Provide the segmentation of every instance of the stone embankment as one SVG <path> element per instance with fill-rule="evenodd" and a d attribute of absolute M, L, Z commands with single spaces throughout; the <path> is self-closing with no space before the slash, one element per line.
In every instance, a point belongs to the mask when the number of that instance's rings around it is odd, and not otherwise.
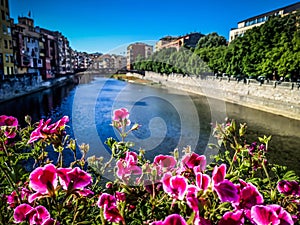
<path fill-rule="evenodd" d="M 77 75 L 68 75 L 59 78 L 55 78 L 50 80 L 44 81 L 40 80 L 37 76 L 24 76 L 19 78 L 15 78 L 9 79 L 2 81 L 0 81 L 0 102 L 8 101 L 19 97 L 40 91 L 49 88 L 56 86 L 63 85 L 69 82 L 78 82 L 77 77 Z"/>
<path fill-rule="evenodd" d="M 178 89 L 197 94 L 204 95 L 208 97 L 215 98 L 229 102 L 257 109 L 295 119 L 300 120 L 300 90 L 297 84 L 289 82 L 283 82 L 280 84 L 274 81 L 264 81 L 264 84 L 252 79 L 247 79 L 238 81 L 233 78 L 229 78 L 225 77 L 217 78 L 213 76 L 191 76 L 179 74 L 172 74 L 168 75 L 151 72 L 146 71 L 144 75 L 130 73 L 131 76 L 135 76 L 144 79 L 159 83 L 167 87 L 177 88 Z"/>

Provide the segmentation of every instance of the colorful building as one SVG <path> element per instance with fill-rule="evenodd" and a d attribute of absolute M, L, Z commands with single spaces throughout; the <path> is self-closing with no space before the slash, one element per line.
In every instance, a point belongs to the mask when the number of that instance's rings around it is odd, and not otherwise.
<path fill-rule="evenodd" d="M 158 51 L 165 48 L 176 48 L 177 50 L 178 51 L 181 47 L 194 48 L 196 47 L 198 42 L 200 38 L 204 36 L 203 34 L 196 32 L 194 33 L 192 33 L 185 35 L 177 37 L 167 36 L 162 38 L 157 42 L 155 46 L 155 50 Z"/>
<path fill-rule="evenodd" d="M 4 75 L 11 75 L 15 73 L 14 68 L 13 46 L 12 44 L 11 23 L 10 15 L 9 10 L 9 5 L 8 0 L 1 0 L 0 5 L 1 20 L 0 39 L 0 79 L 4 79 Z"/>
<path fill-rule="evenodd" d="M 130 44 L 127 48 L 127 64 L 126 68 L 129 70 L 133 69 L 133 67 L 132 65 L 136 60 L 139 56 L 140 57 L 144 59 L 147 58 L 152 55 L 153 51 L 153 46 L 144 43 L 136 42 L 138 43 Z"/>

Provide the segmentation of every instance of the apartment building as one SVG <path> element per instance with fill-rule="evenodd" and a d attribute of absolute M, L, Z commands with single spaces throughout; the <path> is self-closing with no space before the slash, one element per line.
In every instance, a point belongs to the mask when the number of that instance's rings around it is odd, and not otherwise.
<path fill-rule="evenodd" d="M 242 21 L 238 22 L 238 28 L 234 28 L 230 30 L 229 37 L 229 42 L 233 41 L 235 39 L 240 36 L 243 36 L 246 31 L 255 27 L 259 26 L 263 24 L 272 16 L 283 16 L 291 13 L 297 11 L 295 10 L 300 10 L 300 2 L 293 4 L 277 9 L 252 17 L 249 18 Z"/>
<path fill-rule="evenodd" d="M 75 72 L 72 63 L 72 50 L 66 37 L 64 37 L 59 31 L 52 31 L 42 28 L 34 26 L 34 19 L 27 17 L 18 17 L 18 24 L 13 24 L 12 31 L 13 44 L 15 64 L 15 74 L 36 73 L 44 79 L 52 78 L 58 75 L 63 75 Z"/>
<path fill-rule="evenodd" d="M 13 25 L 12 30 L 13 44 L 15 63 L 16 67 L 15 72 L 19 74 L 26 73 L 35 73 L 40 75 L 40 70 L 43 65 L 42 61 L 40 58 L 40 45 L 39 43 L 40 37 L 39 33 L 36 32 L 33 19 L 26 17 L 18 17 L 18 23 Z"/>
<path fill-rule="evenodd" d="M 98 70 L 104 72 L 115 72 L 118 70 L 126 68 L 126 57 L 121 55 L 111 54 L 113 55 L 107 54 L 101 55 L 97 55 L 91 54 L 91 56 L 93 59 L 92 65 L 90 67 L 91 69 Z"/>
<path fill-rule="evenodd" d="M 4 75 L 10 75 L 14 74 L 14 67 L 13 48 L 12 44 L 11 25 L 11 21 L 9 11 L 9 5 L 8 0 L 1 0 L 0 3 L 0 11 L 1 15 L 0 17 L 1 21 L 0 38 L 0 79 L 4 79 Z"/>
<path fill-rule="evenodd" d="M 147 58 L 152 55 L 153 51 L 153 46 L 144 43 L 136 42 L 138 43 L 130 44 L 127 48 L 127 64 L 126 68 L 129 70 L 133 69 L 133 64 L 136 60 L 138 56 L 142 58 Z"/>
<path fill-rule="evenodd" d="M 203 34 L 196 32 L 177 37 L 167 36 L 162 38 L 157 42 L 155 46 L 155 50 L 158 51 L 165 48 L 176 48 L 177 50 L 177 51 L 182 47 L 184 46 L 188 48 L 195 48 L 200 38 L 204 36 Z"/>

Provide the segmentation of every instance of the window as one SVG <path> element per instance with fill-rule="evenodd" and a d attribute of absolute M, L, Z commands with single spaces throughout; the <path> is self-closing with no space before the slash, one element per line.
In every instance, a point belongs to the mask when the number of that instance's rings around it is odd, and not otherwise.
<path fill-rule="evenodd" d="M 7 27 L 7 33 L 10 34 L 11 34 L 11 28 L 9 27 Z"/>
<path fill-rule="evenodd" d="M 13 54 L 10 54 L 10 62 L 13 63 L 14 61 L 14 59 Z"/>
<path fill-rule="evenodd" d="M 7 28 L 5 24 L 2 25 L 3 33 L 6 34 L 7 30 Z"/>
<path fill-rule="evenodd" d="M 5 60 L 8 64 L 9 60 L 9 54 L 5 54 Z"/>
<path fill-rule="evenodd" d="M 8 44 L 7 40 L 4 40 L 4 48 L 7 49 L 8 49 Z"/>
<path fill-rule="evenodd" d="M 5 18 L 5 14 L 4 10 L 1 10 L 2 19 L 4 22 Z"/>

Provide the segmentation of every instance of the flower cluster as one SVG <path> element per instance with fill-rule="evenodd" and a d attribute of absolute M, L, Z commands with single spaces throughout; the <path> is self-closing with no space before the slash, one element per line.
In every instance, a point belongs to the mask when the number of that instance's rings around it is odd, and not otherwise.
<path fill-rule="evenodd" d="M 106 224 L 191 225 L 240 225 L 244 224 L 265 225 L 289 225 L 299 223 L 300 213 L 300 190 L 299 179 L 293 172 L 285 170 L 282 166 L 271 164 L 266 160 L 269 153 L 268 144 L 270 137 L 259 138 L 258 142 L 248 144 L 245 138 L 246 124 L 241 124 L 239 130 L 233 121 L 216 125 L 214 134 L 220 140 L 219 154 L 214 157 L 214 161 L 208 164 L 206 156 L 193 152 L 190 147 L 184 148 L 182 156 L 177 149 L 170 155 L 157 154 L 152 162 L 144 157 L 144 151 L 134 152 L 130 150 L 132 143 L 124 141 L 128 134 L 140 127 L 135 123 L 130 129 L 129 111 L 123 108 L 113 111 L 112 125 L 120 134 L 121 142 L 110 137 L 106 143 L 111 149 L 112 153 L 111 159 L 106 163 L 102 163 L 102 159 L 94 157 L 90 160 L 85 161 L 85 157 L 81 158 L 79 163 L 75 160 L 69 167 L 62 167 L 62 164 L 55 165 L 48 160 L 40 160 L 31 172 L 24 171 L 20 163 L 31 156 L 37 159 L 44 157 L 43 152 L 37 151 L 46 146 L 53 145 L 61 151 L 66 147 L 65 141 L 66 137 L 65 126 L 69 119 L 66 116 L 52 125 L 50 119 L 46 121 L 42 120 L 33 128 L 23 129 L 24 134 L 18 130 L 18 122 L 14 117 L 0 116 L 1 148 L 5 150 L 5 154 L 0 155 L 0 183 L 5 193 L 0 196 L 4 201 L 0 203 L 0 207 L 3 213 L 0 217 L 0 224 L 24 223 L 32 225 L 87 224 Z M 38 154 L 14 154 L 14 149 L 25 147 Z M 115 180 L 107 182 L 103 176 L 107 169 L 115 174 Z M 9 145 L 6 141 L 15 142 L 19 134 L 23 142 Z M 86 145 L 84 152 L 86 154 L 88 148 Z M 72 148 L 77 144 L 72 141 Z"/>
<path fill-rule="evenodd" d="M 0 118 L 0 135 L 2 131 L 3 132 L 4 132 L 5 137 L 10 138 L 14 138 L 16 136 L 16 132 L 18 125 L 18 121 L 15 117 L 3 115 L 1 115 Z"/>
<path fill-rule="evenodd" d="M 37 199 L 44 197 L 51 197 L 55 196 L 55 192 L 57 191 L 58 184 L 58 180 L 60 181 L 60 185 L 63 189 L 67 191 L 68 194 L 76 193 L 83 196 L 87 196 L 94 193 L 89 190 L 84 188 L 92 183 L 92 179 L 90 175 L 84 171 L 77 167 L 73 168 L 57 168 L 52 164 L 48 164 L 43 167 L 39 167 L 33 171 L 30 175 L 29 187 L 36 192 L 28 197 L 29 203 L 30 203 Z"/>
<path fill-rule="evenodd" d="M 24 203 L 16 207 L 14 211 L 14 218 L 16 223 L 20 223 L 23 222 L 28 221 L 30 225 L 59 225 L 59 222 L 56 221 L 50 217 L 50 213 L 48 211 L 44 206 L 38 206 L 34 208 L 28 204 Z"/>
<path fill-rule="evenodd" d="M 65 127 L 66 123 L 69 121 L 69 117 L 68 116 L 64 116 L 64 117 L 55 123 L 51 124 L 50 125 L 51 119 L 49 119 L 46 121 L 43 120 L 45 119 L 41 119 L 37 128 L 31 133 L 30 138 L 28 142 L 29 144 L 34 142 L 40 139 L 46 139 L 51 136 L 59 134 Z"/>
<path fill-rule="evenodd" d="M 204 218 L 204 214 L 201 210 L 209 207 L 211 203 L 207 200 L 210 195 L 215 193 L 219 198 L 214 201 L 227 202 L 231 204 L 231 211 L 224 214 L 219 224 L 244 224 L 245 219 L 253 224 L 294 224 L 292 217 L 287 211 L 280 206 L 273 204 L 265 206 L 263 196 L 253 184 L 240 180 L 236 184 L 226 178 L 226 165 L 222 164 L 214 167 L 211 177 L 204 173 L 206 161 L 205 156 L 194 153 L 185 154 L 178 167 L 174 167 L 178 164 L 173 156 L 164 156 L 160 155 L 155 157 L 154 163 L 147 166 L 156 169 L 156 174 L 160 174 L 165 167 L 171 170 L 165 173 L 158 182 L 157 177 L 152 181 L 162 183 L 162 188 L 158 190 L 167 194 L 172 200 L 173 204 L 177 202 L 185 202 L 194 212 L 194 224 L 198 224 L 197 221 L 206 221 L 207 224 L 211 224 L 208 218 Z M 127 170 L 118 168 L 117 176 L 126 183 L 130 176 L 135 175 L 145 176 L 137 166 L 137 160 L 135 152 L 127 152 L 125 159 L 119 159 L 118 164 L 130 165 Z M 155 222 L 151 224 L 174 224 L 167 221 L 182 221 L 177 224 L 187 224 L 180 215 L 174 215 L 166 218 L 165 221 Z M 295 185 L 295 189 L 285 188 L 287 190 L 282 192 L 288 193 L 296 193 L 292 190 L 297 189 L 298 195 L 299 184 L 283 181 L 278 183 L 278 187 Z M 132 171 L 139 171 L 133 175 Z M 137 182 L 141 179 L 135 178 Z M 131 160 L 128 156 L 132 156 Z"/>
<path fill-rule="evenodd" d="M 60 224 L 51 218 L 50 219 L 50 214 L 44 206 L 38 206 L 34 208 L 31 205 L 37 200 L 48 197 L 55 199 L 61 187 L 66 193 L 66 197 L 73 194 L 85 197 L 93 195 L 94 193 L 88 189 L 85 188 L 92 183 L 92 177 L 86 172 L 77 167 L 73 168 L 57 168 L 52 164 L 48 164 L 43 167 L 39 167 L 32 171 L 29 177 L 29 188 L 35 193 L 32 193 L 28 188 L 22 188 L 20 192 L 21 194 L 21 202 L 18 200 L 16 192 L 15 190 L 7 197 L 7 201 L 14 210 L 14 218 L 16 223 L 20 223 L 27 220 L 30 224 L 49 225 Z M 22 202 L 28 202 L 26 203 L 20 204 Z"/>

